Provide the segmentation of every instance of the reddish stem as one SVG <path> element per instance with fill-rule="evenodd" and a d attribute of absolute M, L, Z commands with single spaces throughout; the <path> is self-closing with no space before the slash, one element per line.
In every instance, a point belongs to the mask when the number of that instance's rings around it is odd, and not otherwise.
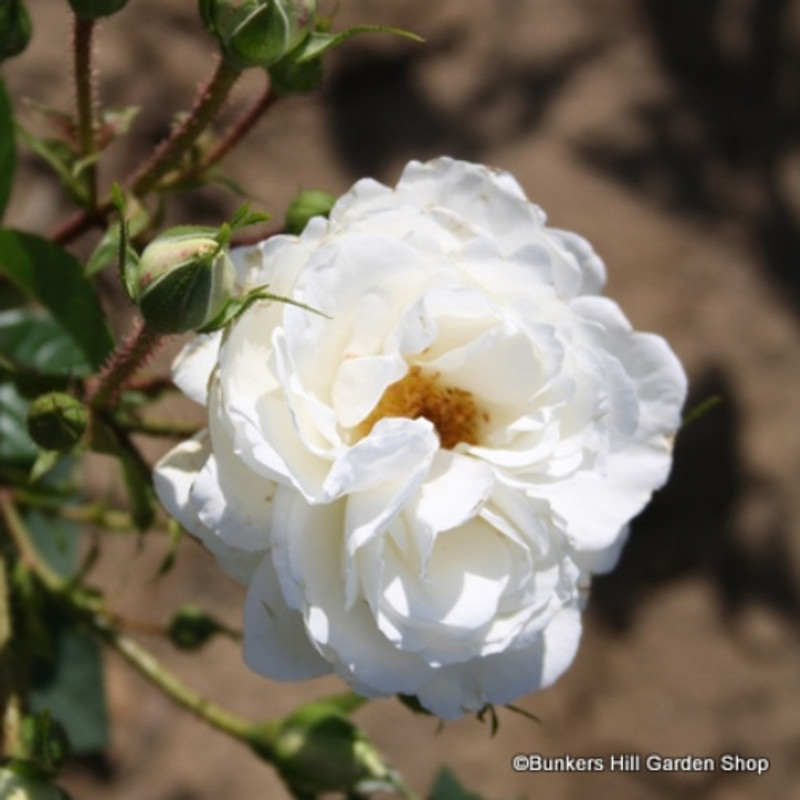
<path fill-rule="evenodd" d="M 99 384 L 92 396 L 90 402 L 92 409 L 99 410 L 114 404 L 128 379 L 149 360 L 163 339 L 162 335 L 143 322 L 139 322 L 137 330 L 123 343 L 101 375 Z"/>
<path fill-rule="evenodd" d="M 221 59 L 213 76 L 198 98 L 191 112 L 182 123 L 175 128 L 169 138 L 157 149 L 152 158 L 141 167 L 127 183 L 135 195 L 142 196 L 153 190 L 164 175 L 179 164 L 181 159 L 218 112 L 242 72 L 229 65 L 226 61 Z"/>
<path fill-rule="evenodd" d="M 74 65 L 76 89 L 78 138 L 82 157 L 91 158 L 95 152 L 95 103 L 92 67 L 93 37 L 95 25 L 95 19 L 83 19 L 76 16 L 74 22 Z M 91 163 L 85 167 L 89 190 L 89 208 L 93 210 L 97 201 L 97 172 L 95 164 Z"/>
<path fill-rule="evenodd" d="M 204 172 L 222 159 L 245 137 L 260 118 L 264 114 L 271 108 L 280 96 L 272 90 L 272 86 L 268 83 L 263 93 L 236 123 L 231 126 L 223 138 L 203 158 L 199 171 Z"/>
<path fill-rule="evenodd" d="M 191 112 L 181 124 L 174 128 L 170 135 L 147 161 L 125 182 L 125 186 L 138 196 L 143 196 L 155 188 L 164 175 L 179 164 L 181 159 L 216 115 L 242 72 L 220 60 L 212 78 L 199 95 Z M 51 241 L 65 245 L 93 227 L 102 227 L 106 218 L 113 208 L 111 200 L 107 199 L 92 209 L 81 211 L 56 229 L 50 236 Z"/>

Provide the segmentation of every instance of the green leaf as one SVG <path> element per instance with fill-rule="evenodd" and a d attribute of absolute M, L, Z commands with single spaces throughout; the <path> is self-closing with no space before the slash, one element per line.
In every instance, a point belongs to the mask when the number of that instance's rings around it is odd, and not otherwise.
<path fill-rule="evenodd" d="M 78 345 L 53 318 L 39 311 L 31 311 L 24 308 L 0 312 L 0 349 L 15 367 L 50 375 L 82 376 L 91 373 L 91 365 Z"/>
<path fill-rule="evenodd" d="M 29 697 L 31 711 L 38 713 L 49 710 L 52 716 L 64 726 L 74 754 L 97 752 L 106 748 L 108 741 L 108 717 L 106 708 L 100 652 L 96 641 L 87 633 L 75 627 L 74 619 L 66 615 L 58 606 L 49 606 L 41 621 L 46 628 L 51 648 L 48 656 L 35 658 L 31 670 L 31 691 Z M 54 570 L 65 577 L 73 575 L 76 571 L 79 551 L 79 529 L 76 524 L 57 517 L 51 517 L 38 510 L 30 509 L 24 515 L 24 521 L 40 554 Z"/>
<path fill-rule="evenodd" d="M 68 145 L 76 153 L 80 151 L 80 139 L 74 114 L 66 112 L 61 109 L 41 104 L 29 98 L 24 98 L 23 103 L 26 108 L 35 113 L 55 135 L 58 140 Z M 27 134 L 27 130 L 21 132 L 21 136 Z"/>
<path fill-rule="evenodd" d="M 323 79 L 322 59 L 313 59 L 307 62 L 299 63 L 288 56 L 273 65 L 268 69 L 272 88 L 278 95 L 307 94 L 319 88 Z"/>
<path fill-rule="evenodd" d="M 53 469 L 63 454 L 53 450 L 40 450 L 37 458 L 31 470 L 30 479 L 30 483 L 36 483 Z"/>
<path fill-rule="evenodd" d="M 10 384 L 0 384 L 0 463 L 18 464 L 28 466 L 34 462 L 38 454 L 38 450 L 28 435 L 26 423 L 26 414 L 29 403 L 20 393 L 16 387 Z"/>
<path fill-rule="evenodd" d="M 0 78 L 0 219 L 2 219 L 11 191 L 16 159 L 16 152 L 14 131 L 13 112 L 2 78 Z"/>
<path fill-rule="evenodd" d="M 270 220 L 271 215 L 264 212 L 251 212 L 249 202 L 240 207 L 234 215 L 229 224 L 232 231 L 237 231 L 245 227 L 264 222 Z"/>
<path fill-rule="evenodd" d="M 84 277 L 80 262 L 62 248 L 35 235 L 7 229 L 0 231 L 0 275 L 5 275 L 21 290 L 46 307 L 77 343 L 93 368 L 101 367 L 112 350 L 113 344 L 94 286 Z"/>
<path fill-rule="evenodd" d="M 466 791 L 449 768 L 442 766 L 435 779 L 428 800 L 483 800 L 480 796 Z"/>
<path fill-rule="evenodd" d="M 311 33 L 300 46 L 287 56 L 287 60 L 291 60 L 295 63 L 302 64 L 317 59 L 330 50 L 340 45 L 353 36 L 362 33 L 383 33 L 397 36 L 421 43 L 425 40 L 416 34 L 405 30 L 378 25 L 360 25 L 349 28 L 345 31 L 334 34 L 318 32 Z"/>
<path fill-rule="evenodd" d="M 47 710 L 59 721 L 66 731 L 71 751 L 77 754 L 103 751 L 108 745 L 108 716 L 106 706 L 100 650 L 95 640 L 87 633 L 77 629 L 69 618 L 54 608 L 48 612 L 47 624 L 53 645 L 52 658 L 34 661 L 31 677 L 32 686 L 29 698 L 31 708 L 35 713 Z"/>
<path fill-rule="evenodd" d="M 294 49 L 278 61 L 270 65 L 268 69 L 273 88 L 278 94 L 285 95 L 300 93 L 307 93 L 316 89 L 322 81 L 322 70 L 321 57 L 330 50 L 342 44 L 353 36 L 362 33 L 384 33 L 398 36 L 422 43 L 422 38 L 415 34 L 405 30 L 376 25 L 358 25 L 339 33 L 329 33 L 322 31 L 317 31 L 310 34 Z"/>
<path fill-rule="evenodd" d="M 59 517 L 53 517 L 38 509 L 28 509 L 23 516 L 24 522 L 39 553 L 52 569 L 63 577 L 71 577 L 74 573 L 79 553 L 79 529 L 77 524 Z"/>
<path fill-rule="evenodd" d="M 679 430 L 682 431 L 687 427 L 697 421 L 708 413 L 711 409 L 724 402 L 722 397 L 718 395 L 714 395 L 705 399 L 696 405 L 684 415 L 681 426 Z"/>
<path fill-rule="evenodd" d="M 112 187 L 112 198 L 119 217 L 119 226 L 117 230 L 118 267 L 121 281 L 128 295 L 129 299 L 134 300 L 137 293 L 137 280 L 139 256 L 129 244 L 129 224 L 126 214 L 127 200 L 119 185 L 115 183 Z"/>
<path fill-rule="evenodd" d="M 108 228 L 87 262 L 85 268 L 85 273 L 86 277 L 90 277 L 103 269 L 117 259 L 119 254 L 119 231 L 117 225 L 113 225 Z"/>
<path fill-rule="evenodd" d="M 116 260 L 134 263 L 138 260 L 138 255 L 130 244 L 130 237 L 134 237 L 146 229 L 150 222 L 150 216 L 144 206 L 130 196 L 124 197 L 116 183 L 112 190 L 114 200 L 121 222 L 111 222 L 85 267 L 84 274 L 89 278 Z M 124 281 L 126 290 L 130 291 L 130 286 Z M 125 273 L 123 264 L 121 271 Z"/>
<path fill-rule="evenodd" d="M 71 375 L 87 373 L 89 366 L 74 342 L 52 318 L 42 312 L 19 309 L 0 313 L 0 349 L 4 354 L 0 361 L 0 461 L 24 471 L 33 466 L 41 454 L 28 433 L 27 417 L 29 398 L 56 389 L 65 389 Z M 20 484 L 19 475 L 6 473 L 4 480 Z"/>
<path fill-rule="evenodd" d="M 64 188 L 77 203 L 82 206 L 89 206 L 91 196 L 87 174 L 79 168 L 77 155 L 70 145 L 59 139 L 43 139 L 35 136 L 21 126 L 16 125 L 17 132 L 27 146 L 44 160 L 59 177 Z"/>
<path fill-rule="evenodd" d="M 197 329 L 197 333 L 208 333 L 220 330 L 242 315 L 256 302 L 260 300 L 269 300 L 289 304 L 318 315 L 328 317 L 324 313 L 307 305 L 283 296 L 276 295 L 265 291 L 266 286 L 260 286 L 253 289 L 241 296 L 232 298 L 227 302 L 220 313 L 203 327 Z"/>
<path fill-rule="evenodd" d="M 0 384 L 13 384 L 23 405 L 27 405 L 25 398 L 32 398 L 50 391 L 67 389 L 72 377 L 87 374 L 90 368 L 83 354 L 75 343 L 51 317 L 43 313 L 18 309 L 0 313 Z M 4 450 L 0 442 L 0 453 Z M 6 423 L 0 420 L 4 428 Z"/>

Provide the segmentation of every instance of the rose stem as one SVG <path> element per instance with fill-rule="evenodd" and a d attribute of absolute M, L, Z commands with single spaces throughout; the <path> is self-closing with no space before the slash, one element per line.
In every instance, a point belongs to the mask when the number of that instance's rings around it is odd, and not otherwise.
<path fill-rule="evenodd" d="M 116 425 L 121 429 L 131 433 L 138 433 L 153 437 L 176 438 L 184 439 L 192 437 L 203 428 L 195 424 L 185 423 L 151 417 L 130 420 L 116 419 Z"/>
<path fill-rule="evenodd" d="M 241 74 L 240 70 L 231 66 L 225 59 L 220 59 L 214 74 L 209 82 L 200 93 L 190 114 L 182 123 L 175 127 L 167 140 L 157 149 L 152 158 L 141 167 L 127 183 L 135 195 L 142 196 L 152 190 L 169 170 L 177 166 L 184 155 L 218 112 Z"/>
<path fill-rule="evenodd" d="M 198 167 L 182 176 L 184 178 L 202 174 L 225 157 L 248 133 L 264 113 L 266 113 L 279 98 L 278 94 L 273 91 L 268 80 L 265 90 L 256 101 L 228 130 L 225 135 L 205 156 Z"/>
<path fill-rule="evenodd" d="M 100 377 L 100 383 L 93 395 L 90 402 L 92 409 L 99 410 L 109 405 L 113 404 L 127 379 L 151 357 L 162 340 L 163 336 L 143 322 L 138 322 L 139 327 L 123 344 L 118 350 Z"/>
<path fill-rule="evenodd" d="M 10 497 L 4 494 L 0 498 L 0 507 L 7 526 L 22 561 L 36 576 L 47 591 L 66 602 L 87 621 L 95 634 L 106 644 L 121 655 L 133 667 L 175 701 L 215 728 L 251 746 L 255 726 L 250 722 L 233 714 L 218 706 L 184 684 L 181 680 L 162 665 L 151 653 L 116 629 L 112 622 L 115 617 L 106 610 L 104 601 L 95 594 L 82 590 L 71 581 L 58 576 L 42 558 L 31 541 L 30 536 Z"/>
<path fill-rule="evenodd" d="M 95 133 L 95 103 L 93 73 L 92 69 L 93 37 L 95 26 L 95 19 L 82 19 L 76 15 L 74 19 L 74 66 L 76 90 L 78 134 L 81 156 L 89 161 L 84 168 L 87 178 L 89 196 L 88 201 L 89 208 L 94 210 L 97 203 L 97 171 L 93 158 L 96 152 Z"/>
<path fill-rule="evenodd" d="M 181 159 L 220 110 L 241 73 L 223 60 L 219 60 L 213 76 L 200 92 L 190 113 L 180 124 L 174 127 L 168 138 L 164 140 L 150 159 L 140 166 L 125 183 L 126 187 L 140 198 L 154 189 L 165 174 L 178 165 Z M 79 212 L 50 234 L 50 240 L 59 244 L 67 244 L 91 228 L 103 224 L 114 205 L 109 198 L 89 209 Z"/>

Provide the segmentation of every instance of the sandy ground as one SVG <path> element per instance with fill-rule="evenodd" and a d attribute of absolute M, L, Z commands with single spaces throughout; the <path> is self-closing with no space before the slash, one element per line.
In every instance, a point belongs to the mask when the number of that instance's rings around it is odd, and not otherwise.
<path fill-rule="evenodd" d="M 278 217 L 299 186 L 340 193 L 362 174 L 393 182 L 406 160 L 448 153 L 510 169 L 555 224 L 587 235 L 609 266 L 609 290 L 637 327 L 667 336 L 691 375 L 693 403 L 718 394 L 724 402 L 680 436 L 672 482 L 639 519 L 617 571 L 596 581 L 578 660 L 557 685 L 520 703 L 543 720 L 542 726 L 503 711 L 497 737 L 471 718 L 445 727 L 411 714 L 394 701 L 373 702 L 357 718 L 412 784 L 424 791 L 441 763 L 449 763 L 466 786 L 492 800 L 597 798 L 794 799 L 800 780 L 800 491 L 800 329 L 800 172 L 799 5 L 788 0 L 692 0 L 519 0 L 469 6 L 455 0 L 352 0 L 343 4 L 337 26 L 366 21 L 406 26 L 426 36 L 425 46 L 372 36 L 355 41 L 332 60 L 323 92 L 283 102 L 230 159 L 227 172 Z M 105 772 L 75 767 L 64 781 L 77 798 L 135 800 L 288 797 L 271 771 L 234 743 L 196 723 L 110 655 L 106 665 L 114 734 Z M 98 56 L 102 97 L 112 104 L 143 106 L 129 146 L 112 148 L 106 163 L 130 167 L 149 149 L 210 70 L 210 45 L 197 26 L 193 4 L 135 0 L 101 32 Z M 151 581 L 164 544 L 153 536 L 141 552 L 128 540 L 110 545 L 98 572 L 118 605 L 137 617 L 162 620 L 179 601 L 200 601 L 235 625 L 242 596 L 198 546 L 186 541 L 172 577 Z M 257 718 L 284 713 L 298 702 L 342 688 L 334 679 L 289 686 L 271 684 L 247 672 L 234 645 L 220 641 L 192 659 L 154 641 L 152 647 L 188 681 L 235 711 Z M 3 69 L 14 91 L 53 105 L 69 105 L 68 26 L 62 4 L 32 0 L 36 45 Z M 718 758 L 725 754 L 768 757 L 768 773 L 634 771 L 514 773 L 510 761 L 516 752 L 595 757 L 631 753 Z M 45 232 L 63 216 L 64 203 L 33 158 L 24 159 L 25 184 L 15 198 L 14 223 Z M 238 201 L 217 190 L 202 190 L 169 212 L 175 221 L 218 222 Z M 259 82 L 247 79 L 227 112 L 240 111 Z M 103 491 L 109 479 L 93 477 Z"/>

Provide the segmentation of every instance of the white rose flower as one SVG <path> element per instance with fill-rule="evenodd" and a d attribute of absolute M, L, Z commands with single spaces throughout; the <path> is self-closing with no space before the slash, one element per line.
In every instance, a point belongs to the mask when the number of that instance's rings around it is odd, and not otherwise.
<path fill-rule="evenodd" d="M 171 451 L 155 468 L 156 489 L 166 508 L 216 556 L 223 568 L 248 587 L 244 613 L 244 659 L 255 671 L 278 680 L 304 679 L 334 671 L 364 696 L 407 694 L 444 719 L 507 702 L 557 680 L 575 657 L 590 575 L 614 566 L 631 520 L 667 478 L 687 382 L 681 366 L 663 338 L 634 331 L 616 303 L 599 295 L 605 280 L 603 264 L 583 238 L 545 226 L 545 217 L 508 173 L 443 157 L 428 163 L 410 162 L 395 189 L 363 179 L 335 204 L 329 219 L 313 218 L 301 236 L 280 236 L 232 254 L 244 285 L 265 285 L 328 316 L 277 302 L 255 305 L 225 333 L 197 338 L 178 358 L 173 377 L 187 395 L 208 405 L 209 430 Z"/>

